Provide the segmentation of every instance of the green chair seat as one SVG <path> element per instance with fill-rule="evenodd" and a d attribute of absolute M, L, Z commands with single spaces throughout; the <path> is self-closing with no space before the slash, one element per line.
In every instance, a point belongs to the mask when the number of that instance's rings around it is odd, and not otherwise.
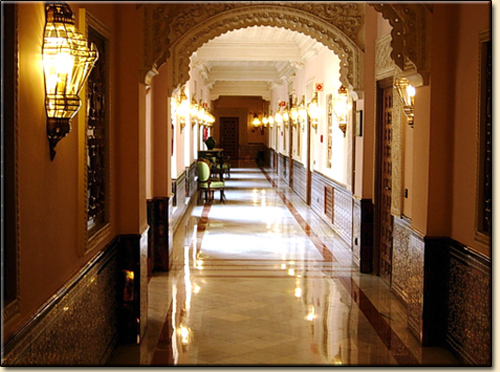
<path fill-rule="evenodd" d="M 210 203 L 213 198 L 213 194 L 215 190 L 220 190 L 220 201 L 225 203 L 225 192 L 224 194 L 225 182 L 221 178 L 217 178 L 211 177 L 212 170 L 211 169 L 212 163 L 207 159 L 198 159 L 197 164 L 197 180 L 199 193 L 198 194 L 198 203 L 201 199 L 201 192 L 203 189 L 205 196 L 205 201 Z"/>
<path fill-rule="evenodd" d="M 209 180 L 209 182 L 199 182 L 200 188 L 209 188 L 213 189 L 218 188 L 224 188 L 225 186 L 225 182 L 220 180 L 221 179 L 213 178 Z"/>

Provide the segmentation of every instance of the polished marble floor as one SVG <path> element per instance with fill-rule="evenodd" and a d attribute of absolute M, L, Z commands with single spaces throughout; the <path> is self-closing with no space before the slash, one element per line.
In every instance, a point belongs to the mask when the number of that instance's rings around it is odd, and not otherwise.
<path fill-rule="evenodd" d="M 317 366 L 339 365 L 360 366 L 453 366 L 459 363 L 443 348 L 422 347 L 406 328 L 406 309 L 378 277 L 360 272 L 352 263 L 352 253 L 349 247 L 269 169 L 260 169 L 248 163 L 232 169 L 231 178 L 226 180 L 226 204 L 220 204 L 218 198 L 210 205 L 192 205 L 181 222 L 174 236 L 173 266 L 171 272 L 155 273 L 149 282 L 149 307 L 148 330 L 140 345 L 120 346 L 113 353 L 108 364 L 115 366 Z"/>

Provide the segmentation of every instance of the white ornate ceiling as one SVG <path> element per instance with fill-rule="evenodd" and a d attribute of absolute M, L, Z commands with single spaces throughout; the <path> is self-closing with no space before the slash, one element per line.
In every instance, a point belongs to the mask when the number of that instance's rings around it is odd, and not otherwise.
<path fill-rule="evenodd" d="M 265 26 L 256 26 L 228 32 L 207 42 L 195 52 L 191 59 L 191 67 L 198 69 L 207 86 L 211 87 L 211 98 L 215 99 L 222 95 L 250 95 L 262 96 L 265 100 L 270 100 L 270 91 L 274 84 L 278 84 L 294 75 L 297 68 L 302 66 L 326 47 L 312 38 L 301 33 L 281 28 Z"/>

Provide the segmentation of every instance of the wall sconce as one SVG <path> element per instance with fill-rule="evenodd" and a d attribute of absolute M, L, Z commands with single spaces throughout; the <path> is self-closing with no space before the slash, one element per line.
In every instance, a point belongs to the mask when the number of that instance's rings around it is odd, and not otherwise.
<path fill-rule="evenodd" d="M 311 126 L 316 130 L 317 130 L 319 114 L 318 97 L 318 92 L 316 91 L 311 101 L 308 106 L 308 114 L 311 120 Z"/>
<path fill-rule="evenodd" d="M 260 119 L 257 113 L 254 113 L 253 116 L 252 124 L 253 126 L 252 132 L 254 132 L 258 129 L 259 129 L 262 136 L 264 133 L 265 126 L 263 122 Z"/>
<path fill-rule="evenodd" d="M 274 119 L 277 125 L 277 127 L 281 127 L 281 126 L 283 122 L 283 118 L 282 114 L 278 111 L 275 115 L 275 118 Z"/>
<path fill-rule="evenodd" d="M 200 121 L 201 117 L 198 115 L 202 113 L 200 110 L 200 107 L 194 98 L 193 96 L 190 108 L 191 126 L 193 127 Z"/>
<path fill-rule="evenodd" d="M 283 111 L 282 120 L 285 124 L 285 127 L 289 127 L 288 126 L 290 122 L 290 117 L 288 107 L 287 109 L 286 105 Z"/>
<path fill-rule="evenodd" d="M 261 122 L 256 112 L 255 114 L 254 112 L 253 117 L 252 123 L 255 129 L 257 127 L 262 124 L 261 123 Z"/>
<path fill-rule="evenodd" d="M 207 111 L 205 113 L 205 122 L 207 127 L 213 127 L 214 124 L 216 120 L 213 114 Z"/>
<path fill-rule="evenodd" d="M 270 116 L 269 114 L 268 121 L 270 128 L 273 128 L 274 126 L 274 124 L 275 120 L 273 115 L 271 114 Z"/>
<path fill-rule="evenodd" d="M 395 80 L 395 86 L 402 101 L 403 105 L 403 109 L 406 116 L 408 120 L 408 124 L 413 128 L 414 120 L 414 100 L 416 92 L 415 88 L 411 85 L 408 79 L 404 78 L 400 78 Z"/>
<path fill-rule="evenodd" d="M 333 98 L 333 111 L 336 117 L 339 127 L 343 133 L 345 138 L 347 126 L 347 117 L 350 110 L 352 106 L 349 100 L 347 89 L 342 84 L 338 90 L 338 94 Z"/>
<path fill-rule="evenodd" d="M 299 119 L 298 121 L 302 130 L 304 130 L 305 126 L 305 125 L 307 122 L 307 118 L 308 112 L 305 105 L 305 97 L 303 96 L 298 109 L 298 113 Z"/>
<path fill-rule="evenodd" d="M 197 120 L 198 124 L 202 126 L 209 127 L 213 127 L 214 124 L 216 120 L 214 115 L 207 109 L 207 104 L 202 104 L 200 99 L 200 104 L 198 105 Z"/>
<path fill-rule="evenodd" d="M 291 108 L 290 111 L 291 124 L 295 127 L 298 123 L 299 117 L 299 113 L 298 108 L 295 101 L 295 103 L 293 103 Z"/>
<path fill-rule="evenodd" d="M 186 121 L 187 117 L 190 113 L 190 105 L 188 99 L 188 97 L 186 96 L 184 88 L 181 91 L 180 98 L 180 102 L 177 108 L 176 112 L 179 116 L 180 130 L 182 131 L 186 125 Z"/>
<path fill-rule="evenodd" d="M 46 20 L 42 52 L 46 94 L 45 101 L 47 120 L 46 128 L 50 151 L 50 159 L 54 159 L 56 153 L 54 149 L 58 142 L 70 132 L 71 128 L 69 123 L 81 107 L 81 101 L 78 95 L 89 75 L 98 57 L 98 51 L 92 42 L 89 47 L 85 36 L 76 30 L 73 13 L 66 3 L 52 3 L 46 2 Z"/>

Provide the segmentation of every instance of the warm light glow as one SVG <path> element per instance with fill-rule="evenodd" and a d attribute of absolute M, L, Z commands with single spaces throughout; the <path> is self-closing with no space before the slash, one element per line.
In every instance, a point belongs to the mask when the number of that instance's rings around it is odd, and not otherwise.
<path fill-rule="evenodd" d="M 125 279 L 128 280 L 134 280 L 134 271 L 129 270 L 125 270 L 123 271 L 125 274 Z"/>
<path fill-rule="evenodd" d="M 302 101 L 299 107 L 298 113 L 299 113 L 300 118 L 304 121 L 308 120 L 307 119 L 307 111 L 304 105 L 303 101 Z"/>
<path fill-rule="evenodd" d="M 47 116 L 51 118 L 72 118 L 80 108 L 81 103 L 78 95 L 95 63 L 98 58 L 98 52 L 93 43 L 89 46 L 84 36 L 76 30 L 74 23 L 65 23 L 51 19 L 51 12 L 56 10 L 49 9 L 48 20 L 45 28 L 43 48 L 43 62 L 45 77 L 46 100 Z"/>
<path fill-rule="evenodd" d="M 319 108 L 316 102 L 311 102 L 310 106 L 309 107 L 309 115 L 311 118 L 312 119 L 318 119 L 319 115 Z"/>
<path fill-rule="evenodd" d="M 43 38 L 42 55 L 45 86 L 45 104 L 47 116 L 47 135 L 49 143 L 51 161 L 55 156 L 55 147 L 59 141 L 67 135 L 71 129 L 69 121 L 79 111 L 81 104 L 79 94 L 87 79 L 98 57 L 98 52 L 93 42 L 89 45 L 84 35 L 76 30 L 73 13 L 67 3 L 46 3 L 46 21 Z"/>
<path fill-rule="evenodd" d="M 410 97 L 414 97 L 416 92 L 415 88 L 411 85 L 407 85 L 409 86 L 406 88 L 408 96 Z"/>
<path fill-rule="evenodd" d="M 190 111 L 190 115 L 195 118 L 198 116 L 198 106 L 196 102 L 195 101 L 191 103 Z"/>
<path fill-rule="evenodd" d="M 300 288 L 296 288 L 295 291 L 295 296 L 296 298 L 300 298 L 302 295 L 302 289 Z"/>
<path fill-rule="evenodd" d="M 299 112 L 295 104 L 294 104 L 291 109 L 290 112 L 291 118 L 294 124 L 296 124 L 298 120 L 299 116 Z"/>
<path fill-rule="evenodd" d="M 171 97 L 171 109 L 172 113 L 176 112 L 177 110 L 178 105 L 178 101 L 174 98 L 176 97 Z"/>
<path fill-rule="evenodd" d="M 318 122 L 320 111 L 318 104 L 318 92 L 315 92 L 315 93 L 311 101 L 308 106 L 308 113 L 311 120 L 311 124 L 314 129 L 317 129 Z"/>
<path fill-rule="evenodd" d="M 311 312 L 304 318 L 307 319 L 309 321 L 313 321 L 313 320 L 315 317 L 315 310 L 313 306 L 311 309 Z"/>
<path fill-rule="evenodd" d="M 178 107 L 177 108 L 177 116 L 178 114 L 180 118 L 181 130 L 185 125 L 187 116 L 190 114 L 190 105 L 187 97 L 184 91 L 184 89 L 182 89 L 180 97 L 180 103 Z"/>
<path fill-rule="evenodd" d="M 255 127 L 259 126 L 261 123 L 260 119 L 258 118 L 257 114 L 254 114 L 253 120 L 252 123 L 254 126 Z"/>
<path fill-rule="evenodd" d="M 288 275 L 292 276 L 295 275 L 295 270 L 293 269 L 289 269 L 288 271 Z"/>
<path fill-rule="evenodd" d="M 190 335 L 191 332 L 189 328 L 181 324 L 177 331 L 181 339 L 181 343 L 182 345 L 186 345 L 189 343 Z"/>
<path fill-rule="evenodd" d="M 283 117 L 280 112 L 277 112 L 275 115 L 275 120 L 278 126 L 282 126 L 281 125 L 283 122 Z"/>
<path fill-rule="evenodd" d="M 400 78 L 395 80 L 395 86 L 397 90 L 403 104 L 403 110 L 408 120 L 408 124 L 413 127 L 414 119 L 414 101 L 416 93 L 416 89 L 410 83 L 408 79 L 404 78 Z"/>
<path fill-rule="evenodd" d="M 347 126 L 347 120 L 349 112 L 352 108 L 352 104 L 350 103 L 348 93 L 346 88 L 342 85 L 338 90 L 338 94 L 333 98 L 333 112 L 337 120 L 339 127 L 345 135 Z"/>
<path fill-rule="evenodd" d="M 289 118 L 289 113 L 287 109 L 285 109 L 283 115 L 283 120 L 287 122 L 289 122 L 290 116 Z"/>

